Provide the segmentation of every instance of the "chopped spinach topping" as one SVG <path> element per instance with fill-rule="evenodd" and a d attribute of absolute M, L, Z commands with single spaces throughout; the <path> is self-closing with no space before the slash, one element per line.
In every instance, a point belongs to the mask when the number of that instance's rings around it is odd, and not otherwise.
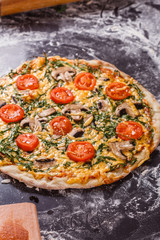
<path fill-rule="evenodd" d="M 56 61 L 52 61 L 50 62 L 53 68 L 57 68 L 65 66 L 65 64 L 66 62 L 59 60 L 54 60 Z"/>
<path fill-rule="evenodd" d="M 119 77 L 120 76 L 120 72 L 118 70 L 114 70 L 113 74 L 114 76 L 118 76 Z"/>
<path fill-rule="evenodd" d="M 83 163 L 82 167 L 84 168 L 91 169 L 92 167 L 92 163 L 90 162 L 87 162 Z"/>
<path fill-rule="evenodd" d="M 22 70 L 20 72 L 21 75 L 29 74 L 31 70 L 30 64 L 30 60 L 29 62 L 23 65 L 22 66 Z"/>
<path fill-rule="evenodd" d="M 12 68 L 10 72 L 8 75 L 11 79 L 16 75 L 18 74 L 18 72 L 13 70 Z"/>
<path fill-rule="evenodd" d="M 93 165 L 100 164 L 98 163 L 103 162 L 107 164 L 113 164 L 108 160 L 117 161 L 115 158 L 108 156 L 99 156 L 98 155 L 97 160 Z"/>
<path fill-rule="evenodd" d="M 71 162 L 68 162 L 67 160 L 67 162 L 63 164 L 63 166 L 65 169 L 71 166 Z"/>
<path fill-rule="evenodd" d="M 144 94 L 143 93 L 138 86 L 139 85 L 137 85 L 133 83 L 134 84 L 130 84 L 127 86 L 133 87 L 137 92 L 139 96 L 139 100 L 141 100 L 142 101 L 144 97 Z"/>
<path fill-rule="evenodd" d="M 51 75 L 52 70 L 50 66 L 48 66 L 45 72 L 44 77 L 46 77 L 47 78 L 50 83 L 53 79 Z"/>
<path fill-rule="evenodd" d="M 131 165 L 135 165 L 134 164 L 137 160 L 138 159 L 133 156 L 131 160 L 127 162 L 130 163 Z"/>

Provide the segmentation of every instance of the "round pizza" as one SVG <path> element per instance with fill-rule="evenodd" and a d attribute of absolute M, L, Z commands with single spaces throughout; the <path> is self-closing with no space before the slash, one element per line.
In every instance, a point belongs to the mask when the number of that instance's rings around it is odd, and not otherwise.
<path fill-rule="evenodd" d="M 0 171 L 28 185 L 46 189 L 89 188 L 114 182 L 124 177 L 144 162 L 149 159 L 152 152 L 157 146 L 160 140 L 160 107 L 154 96 L 131 77 L 117 69 L 114 65 L 98 60 L 87 61 L 82 59 L 71 60 L 57 56 L 51 57 L 44 56 L 26 62 L 0 79 Z"/>

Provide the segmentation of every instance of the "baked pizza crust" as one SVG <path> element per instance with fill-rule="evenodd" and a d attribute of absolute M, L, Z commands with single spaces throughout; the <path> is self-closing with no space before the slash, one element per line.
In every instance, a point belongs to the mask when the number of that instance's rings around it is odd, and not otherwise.
<path fill-rule="evenodd" d="M 136 80 L 137 84 L 143 92 L 145 96 L 145 98 L 148 102 L 150 106 L 152 109 L 152 125 L 154 129 L 154 133 L 155 131 L 153 138 L 153 143 L 151 147 L 151 152 L 153 152 L 155 148 L 159 145 L 160 139 L 160 105 L 152 94 L 146 89 L 142 86 L 141 86 Z"/>
<path fill-rule="evenodd" d="M 32 174 L 29 173 L 24 171 L 20 171 L 18 167 L 14 165 L 6 166 L 4 166 L 0 168 L 1 172 L 2 172 L 19 181 L 24 183 L 29 187 L 33 187 L 51 190 L 57 190 L 71 188 L 75 188 L 80 189 L 84 188 L 84 189 L 96 187 L 105 184 L 110 184 L 119 180 L 123 178 L 136 168 L 140 166 L 143 162 L 147 160 L 149 156 L 149 152 L 145 148 L 137 157 L 137 161 L 135 165 L 130 166 L 126 169 L 125 169 L 121 167 L 113 172 L 110 172 L 106 173 L 106 177 L 104 182 L 104 179 L 100 177 L 99 179 L 90 179 L 87 183 L 83 184 L 77 183 L 70 184 L 66 183 L 67 179 L 68 178 L 60 178 L 56 177 L 52 180 L 49 180 L 45 178 L 39 179 L 35 179 Z"/>
<path fill-rule="evenodd" d="M 53 180 L 49 180 L 45 177 L 41 179 L 35 179 L 33 175 L 27 172 L 19 170 L 18 166 L 14 165 L 2 166 L 0 167 L 0 171 L 24 183 L 30 187 L 35 187 L 45 189 L 54 190 L 72 188 L 90 188 L 98 186 L 105 184 L 110 184 L 123 178 L 129 174 L 129 173 L 149 159 L 150 154 L 158 145 L 160 141 L 160 105 L 154 97 L 148 90 L 143 87 L 135 80 L 133 80 L 143 92 L 145 97 L 153 111 L 152 119 L 153 119 L 152 125 L 154 130 L 153 142 L 151 146 L 150 151 L 145 147 L 141 152 L 136 155 L 137 161 L 134 165 L 127 166 L 126 168 L 121 167 L 111 172 L 107 172 L 105 179 L 101 177 L 97 179 L 90 179 L 87 183 L 83 184 L 77 183 L 70 184 L 66 183 L 67 179 L 65 176 L 61 178 L 55 176 Z M 109 68 L 113 70 L 118 70 L 122 76 L 126 79 L 130 79 L 131 77 L 121 71 L 113 65 L 107 62 L 102 61 L 98 60 L 94 60 L 88 61 L 81 59 L 83 62 L 91 64 L 93 66 L 101 65 L 105 67 Z M 53 58 L 59 60 L 68 60 L 68 59 L 57 56 L 48 58 Z M 70 60 L 73 64 L 76 60 Z M 17 71 L 22 65 L 16 69 Z"/>

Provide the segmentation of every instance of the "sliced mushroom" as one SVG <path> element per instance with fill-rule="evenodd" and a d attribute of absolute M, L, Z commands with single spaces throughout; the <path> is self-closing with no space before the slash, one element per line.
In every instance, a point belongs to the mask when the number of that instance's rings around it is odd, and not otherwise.
<path fill-rule="evenodd" d="M 72 104 L 70 105 L 66 105 L 62 110 L 62 114 L 67 115 L 71 115 L 72 119 L 76 121 L 80 121 L 82 119 L 82 115 L 80 109 L 79 104 Z"/>
<path fill-rule="evenodd" d="M 74 128 L 68 135 L 68 136 L 70 139 L 75 138 L 83 137 L 81 136 L 84 134 L 84 130 L 81 128 Z"/>
<path fill-rule="evenodd" d="M 106 77 L 101 77 L 96 80 L 98 81 L 110 81 L 110 79 Z"/>
<path fill-rule="evenodd" d="M 54 134 L 53 133 L 52 138 L 55 140 L 62 137 L 62 135 L 58 135 Z"/>
<path fill-rule="evenodd" d="M 102 111 L 107 111 L 109 107 L 109 103 L 105 100 L 100 100 L 99 102 L 98 100 L 97 106 L 98 104 L 98 108 Z"/>
<path fill-rule="evenodd" d="M 83 115 L 82 111 L 88 111 L 90 110 L 86 107 L 80 104 L 69 104 L 67 105 L 66 105 L 62 111 L 62 114 L 66 115 L 70 115 L 74 121 L 80 121 L 82 119 Z"/>
<path fill-rule="evenodd" d="M 71 113 L 71 111 L 75 110 L 76 111 L 80 110 L 85 111 L 89 111 L 89 109 L 83 105 L 79 104 L 69 104 L 67 105 L 66 105 L 62 111 L 63 114 L 70 113 Z"/>
<path fill-rule="evenodd" d="M 58 150 L 63 151 L 65 150 L 65 145 L 60 145 L 62 146 L 58 146 Z"/>
<path fill-rule="evenodd" d="M 93 120 L 93 115 L 92 114 L 88 114 L 84 119 L 84 123 L 83 126 L 85 127 L 89 125 L 90 125 Z"/>
<path fill-rule="evenodd" d="M 33 132 L 37 131 L 41 132 L 42 130 L 42 126 L 40 122 L 36 116 L 34 119 L 34 122 L 30 122 L 29 125 L 29 126 Z"/>
<path fill-rule="evenodd" d="M 34 164 L 35 166 L 41 169 L 42 168 L 47 168 L 53 166 L 55 163 L 55 159 L 53 158 L 42 158 L 40 159 L 35 159 Z"/>
<path fill-rule="evenodd" d="M 0 99 L 0 108 L 5 105 L 6 105 L 6 101 L 4 99 Z"/>
<path fill-rule="evenodd" d="M 34 160 L 39 163 L 46 163 L 51 162 L 55 160 L 54 158 L 43 158 L 39 159 Z"/>
<path fill-rule="evenodd" d="M 138 112 L 136 108 L 135 110 L 135 106 L 131 106 L 129 103 L 125 102 L 121 104 L 116 108 L 115 113 L 117 116 L 122 116 L 120 115 L 124 113 L 124 111 L 133 118 L 136 118 L 134 117 L 138 116 L 139 113 Z"/>
<path fill-rule="evenodd" d="M 127 158 L 121 151 L 126 150 L 132 150 L 134 148 L 133 143 L 132 145 L 130 141 L 124 141 L 122 142 L 111 142 L 110 141 L 109 146 L 114 155 L 124 160 L 128 159 Z"/>
<path fill-rule="evenodd" d="M 28 126 L 29 126 L 30 122 L 34 123 L 34 119 L 30 118 L 31 117 L 26 117 L 28 118 L 23 119 L 20 124 L 21 129 L 22 128 Z"/>
<path fill-rule="evenodd" d="M 41 117 L 46 117 L 51 115 L 57 111 L 52 107 L 52 108 L 47 109 L 42 111 L 42 112 L 38 114 L 40 118 Z"/>
<path fill-rule="evenodd" d="M 49 120 L 45 117 L 41 117 L 43 118 L 38 118 L 37 117 L 38 121 L 43 122 L 43 123 L 48 121 Z"/>
<path fill-rule="evenodd" d="M 104 78 L 103 81 L 110 81 L 110 78 Z"/>
<path fill-rule="evenodd" d="M 88 110 L 89 112 L 89 108 L 85 107 L 84 105 L 78 104 L 81 105 L 81 111 L 87 112 Z"/>
<path fill-rule="evenodd" d="M 138 109 L 139 110 L 144 108 L 143 103 L 139 102 L 134 102 L 134 104 L 137 110 Z"/>
<path fill-rule="evenodd" d="M 75 69 L 65 66 L 67 67 L 60 67 L 54 70 L 53 70 L 51 74 L 53 78 L 57 80 L 62 79 L 64 81 L 72 81 L 72 75 L 73 77 L 76 73 Z"/>
<path fill-rule="evenodd" d="M 23 119 L 20 124 L 20 128 L 21 126 L 22 128 L 28 125 L 29 125 L 29 126 L 33 132 L 38 131 L 42 131 L 42 126 L 40 122 L 35 116 L 35 118 L 31 118 L 29 117 L 24 119 Z"/>

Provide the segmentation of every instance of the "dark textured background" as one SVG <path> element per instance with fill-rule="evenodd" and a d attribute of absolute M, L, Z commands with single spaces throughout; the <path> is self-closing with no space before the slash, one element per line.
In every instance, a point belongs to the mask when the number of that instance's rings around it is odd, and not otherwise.
<path fill-rule="evenodd" d="M 40 55 L 45 51 L 49 55 L 58 55 L 70 58 L 100 59 L 111 62 L 123 71 L 131 75 L 151 91 L 160 102 L 160 82 L 159 78 L 160 72 L 160 4 L 159 0 L 145 0 L 137 1 L 133 0 L 101 1 L 85 1 L 54 8 L 49 8 L 11 16 L 3 17 L 0 27 L 0 75 L 7 73 L 11 68 L 15 68 L 24 61 Z M 41 231 L 44 240 L 50 240 L 101 240 L 105 239 L 110 240 L 160 240 L 160 234 L 160 145 L 152 155 L 150 160 L 148 161 L 124 179 L 109 186 L 104 186 L 92 189 L 84 190 L 64 190 L 51 192 L 43 190 L 38 191 L 28 188 L 23 184 L 13 180 L 8 184 L 0 184 L 0 204 L 30 201 L 35 203 L 37 207 Z"/>

